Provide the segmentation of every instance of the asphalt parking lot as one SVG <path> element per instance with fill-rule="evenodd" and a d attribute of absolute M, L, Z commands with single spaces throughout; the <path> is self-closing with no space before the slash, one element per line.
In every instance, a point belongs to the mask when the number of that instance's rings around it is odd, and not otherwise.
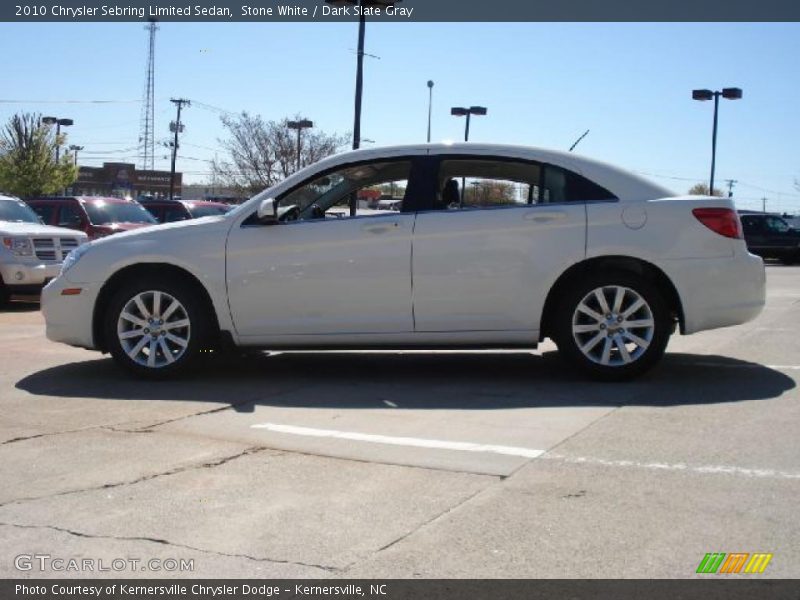
<path fill-rule="evenodd" d="M 768 552 L 774 555 L 762 577 L 800 577 L 800 407 L 797 384 L 800 373 L 800 267 L 768 266 L 768 304 L 760 318 L 743 326 L 672 339 L 660 368 L 632 384 L 602 384 L 577 379 L 562 366 L 549 343 L 535 352 L 283 353 L 216 362 L 182 380 L 152 383 L 133 380 L 119 372 L 108 357 L 47 342 L 37 303 L 17 302 L 0 314 L 0 577 L 110 576 L 119 577 L 507 577 L 691 577 L 706 552 Z M 18 571 L 15 557 L 35 554 L 109 561 L 119 558 L 193 559 L 193 570 L 174 573 L 127 568 L 121 572 Z"/>

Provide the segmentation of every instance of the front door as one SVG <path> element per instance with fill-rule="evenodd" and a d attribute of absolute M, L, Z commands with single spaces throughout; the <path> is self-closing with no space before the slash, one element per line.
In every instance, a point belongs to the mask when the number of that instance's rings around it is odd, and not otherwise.
<path fill-rule="evenodd" d="M 227 280 L 230 309 L 237 333 L 245 339 L 268 343 L 270 338 L 292 336 L 309 341 L 309 336 L 387 333 L 409 333 L 413 331 L 411 295 L 411 242 L 415 216 L 413 212 L 378 209 L 375 202 L 377 195 L 410 205 L 412 159 L 394 159 L 378 163 L 349 165 L 313 178 L 278 198 L 278 213 L 283 216 L 278 224 L 260 225 L 252 218 L 230 232 L 227 249 Z"/>

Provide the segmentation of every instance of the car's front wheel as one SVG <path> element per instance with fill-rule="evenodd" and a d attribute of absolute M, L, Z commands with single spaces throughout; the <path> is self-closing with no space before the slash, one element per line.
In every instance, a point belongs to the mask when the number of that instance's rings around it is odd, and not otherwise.
<path fill-rule="evenodd" d="M 186 368 L 196 357 L 207 338 L 208 322 L 202 306 L 192 288 L 182 282 L 156 278 L 149 281 L 130 282 L 117 291 L 110 303 L 105 320 L 105 335 L 110 352 L 117 363 L 135 374 L 150 377 L 164 377 Z"/>
<path fill-rule="evenodd" d="M 560 352 L 569 362 L 594 378 L 606 380 L 620 380 L 633 378 L 650 369 L 663 355 L 673 327 L 668 308 L 660 291 L 647 279 L 623 272 L 607 272 L 590 276 L 572 285 L 563 297 L 556 318 L 554 337 Z"/>

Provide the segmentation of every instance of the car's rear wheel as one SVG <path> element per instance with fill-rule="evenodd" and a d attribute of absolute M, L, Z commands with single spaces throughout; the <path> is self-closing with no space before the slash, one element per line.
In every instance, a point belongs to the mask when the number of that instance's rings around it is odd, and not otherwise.
<path fill-rule="evenodd" d="M 658 288 L 644 278 L 623 272 L 609 272 L 593 275 L 572 285 L 562 297 L 555 324 L 555 340 L 562 355 L 572 364 L 594 378 L 606 380 L 621 380 L 633 378 L 652 368 L 663 355 L 673 327 L 668 308 Z"/>
<path fill-rule="evenodd" d="M 208 322 L 203 307 L 191 287 L 181 282 L 158 278 L 149 281 L 133 282 L 124 285 L 112 298 L 105 318 L 105 335 L 109 349 L 116 362 L 126 369 L 138 375 L 157 378 L 168 376 L 184 369 L 193 362 L 207 340 Z"/>

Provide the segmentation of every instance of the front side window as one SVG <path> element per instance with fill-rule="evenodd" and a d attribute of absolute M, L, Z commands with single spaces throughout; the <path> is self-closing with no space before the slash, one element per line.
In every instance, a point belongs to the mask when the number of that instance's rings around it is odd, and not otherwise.
<path fill-rule="evenodd" d="M 71 228 L 79 228 L 82 223 L 82 218 L 78 207 L 73 204 L 63 204 L 60 206 L 57 226 Z"/>
<path fill-rule="evenodd" d="M 278 200 L 278 213 L 282 220 L 307 220 L 348 218 L 354 210 L 356 216 L 373 216 L 399 211 L 404 199 L 411 168 L 411 160 L 352 165 L 316 178 L 287 193 Z"/>

